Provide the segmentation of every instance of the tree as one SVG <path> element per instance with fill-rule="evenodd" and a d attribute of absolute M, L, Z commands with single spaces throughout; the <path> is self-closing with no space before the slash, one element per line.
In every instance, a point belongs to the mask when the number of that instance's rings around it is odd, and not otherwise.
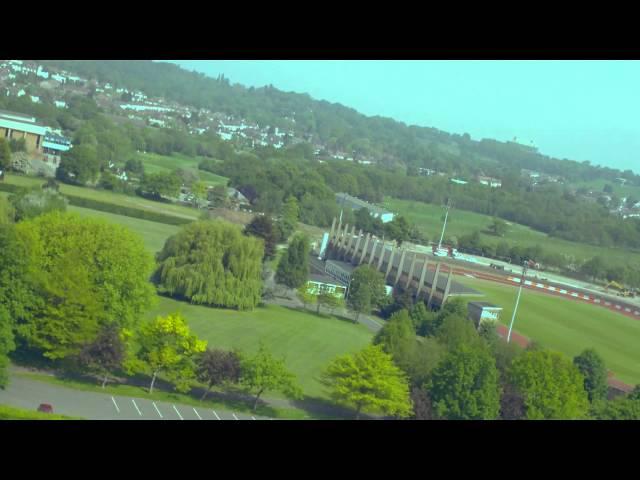
<path fill-rule="evenodd" d="M 96 147 L 90 144 L 84 144 L 75 145 L 68 151 L 63 154 L 59 165 L 56 171 L 56 177 L 63 182 L 83 185 L 89 182 L 95 182 L 99 173 L 101 164 L 97 154 Z"/>
<path fill-rule="evenodd" d="M 214 207 L 226 208 L 229 202 L 228 199 L 228 191 L 226 185 L 217 185 L 208 191 L 208 199 Z M 255 217 L 258 218 L 267 218 L 265 217 Z"/>
<path fill-rule="evenodd" d="M 79 354 L 79 363 L 85 370 L 98 375 L 102 378 L 102 388 L 104 388 L 109 378 L 109 375 L 122 367 L 125 359 L 126 347 L 122 337 L 122 332 L 120 332 L 118 326 L 114 324 L 104 326 L 94 341 L 86 345 Z"/>
<path fill-rule="evenodd" d="M 309 274 L 309 256 L 310 248 L 308 238 L 303 235 L 297 235 L 292 238 L 287 249 L 282 256 L 278 265 L 276 273 L 276 281 L 291 288 L 298 288 L 306 282 Z"/>
<path fill-rule="evenodd" d="M 141 176 L 144 175 L 144 165 L 141 159 L 137 158 L 130 158 L 125 164 L 125 171 L 134 174 Z"/>
<path fill-rule="evenodd" d="M 583 274 L 590 276 L 593 280 L 595 282 L 597 278 L 601 277 L 605 274 L 606 270 L 607 264 L 603 258 L 599 256 L 597 256 L 584 263 L 580 269 Z"/>
<path fill-rule="evenodd" d="M 510 374 L 510 382 L 524 395 L 527 419 L 580 419 L 586 416 L 589 404 L 587 394 L 584 388 L 584 378 L 576 366 L 562 354 L 543 350 L 534 350 L 525 352 L 513 361 Z"/>
<path fill-rule="evenodd" d="M 257 215 L 252 219 L 250 223 L 246 225 L 244 232 L 247 235 L 263 239 L 264 245 L 264 259 L 271 259 L 275 257 L 278 237 L 272 221 L 270 217 L 265 215 L 261 216 Z"/>
<path fill-rule="evenodd" d="M 15 213 L 15 220 L 20 221 L 26 219 L 33 218 L 39 215 L 53 211 L 65 212 L 68 203 L 67 199 L 63 196 L 50 189 L 45 190 L 35 187 L 33 189 L 16 194 L 9 197 Z"/>
<path fill-rule="evenodd" d="M 422 388 L 413 387 L 411 390 L 411 401 L 413 405 L 413 416 L 410 418 L 417 420 L 431 420 L 435 418 L 432 405 L 431 399 L 428 393 Z"/>
<path fill-rule="evenodd" d="M 300 216 L 300 209 L 297 201 L 295 197 L 289 196 L 286 200 L 283 206 L 280 224 L 280 229 L 282 233 L 282 238 L 285 239 L 289 237 L 296 227 Z"/>
<path fill-rule="evenodd" d="M 396 364 L 406 372 L 415 350 L 417 346 L 415 331 L 407 310 L 402 310 L 393 314 L 390 319 L 376 335 L 373 341 L 373 345 L 381 345 L 384 351 L 392 356 Z"/>
<path fill-rule="evenodd" d="M 471 347 L 486 348 L 486 344 L 479 335 L 471 320 L 456 313 L 445 318 L 436 333 L 436 338 L 449 352 L 460 348 L 465 345 Z"/>
<path fill-rule="evenodd" d="M 607 371 L 603 358 L 593 349 L 587 349 L 573 359 L 573 363 L 584 377 L 584 387 L 587 393 L 590 402 L 592 403 L 606 399 L 608 391 L 607 375 Z"/>
<path fill-rule="evenodd" d="M 176 313 L 163 317 L 159 316 L 141 326 L 136 340 L 139 347 L 135 360 L 129 362 L 129 370 L 143 372 L 152 376 L 148 393 L 152 393 L 158 375 L 162 373 L 173 383 L 178 391 L 187 392 L 195 375 L 195 363 L 194 358 L 197 354 L 205 351 L 207 342 L 199 340 L 190 330 L 182 314 Z"/>
<path fill-rule="evenodd" d="M 85 218 L 75 214 L 51 212 L 16 224 L 16 233 L 28 252 L 25 256 L 29 273 L 26 283 L 28 293 L 22 293 L 19 301 L 24 305 L 13 307 L 16 323 L 16 333 L 27 346 L 41 352 L 46 358 L 57 359 L 76 356 L 85 345 L 93 341 L 103 326 L 114 323 L 123 329 L 134 329 L 140 320 L 141 315 L 151 304 L 154 298 L 153 286 L 147 281 L 153 267 L 153 262 L 140 237 L 124 227 L 93 218 Z"/>
<path fill-rule="evenodd" d="M 341 299 L 334 294 L 324 291 L 326 292 L 321 292 L 317 295 L 316 299 L 317 307 L 317 314 L 320 314 L 320 308 L 323 307 L 328 308 L 331 312 L 340 305 Z"/>
<path fill-rule="evenodd" d="M 254 308 L 260 300 L 262 289 L 262 264 L 263 250 L 261 242 L 255 238 L 244 236 L 238 227 L 226 222 L 217 220 L 192 222 L 167 240 L 161 252 L 157 256 L 158 265 L 153 278 L 160 291 L 179 298 L 187 299 L 193 303 L 244 310 Z"/>
<path fill-rule="evenodd" d="M 225 383 L 236 383 L 239 381 L 241 372 L 241 363 L 239 353 L 234 351 L 227 351 L 216 349 L 206 349 L 200 356 L 197 361 L 197 365 L 196 374 L 197 380 L 207 385 L 207 389 L 201 398 L 203 401 L 214 385 L 219 385 Z"/>
<path fill-rule="evenodd" d="M 447 352 L 444 347 L 434 338 L 424 338 L 417 342 L 415 347 L 412 351 L 407 361 L 406 372 L 409 376 L 412 385 L 420 387 L 427 383 L 433 371 L 439 364 Z"/>
<path fill-rule="evenodd" d="M 303 303 L 304 308 L 307 309 L 307 305 L 312 305 L 310 304 L 318 303 L 318 296 L 310 292 L 308 287 L 306 283 L 297 289 L 298 296 Z M 318 310 L 319 312 L 319 305 Z"/>
<path fill-rule="evenodd" d="M 9 361 L 8 354 L 12 352 L 15 348 L 14 337 L 11 319 L 7 310 L 1 303 L 0 305 L 0 388 L 3 389 L 7 386 L 9 379 L 8 371 Z"/>
<path fill-rule="evenodd" d="M 361 412 L 378 413 L 400 417 L 409 417 L 412 412 L 408 382 L 405 374 L 395 365 L 391 356 L 384 352 L 381 345 L 371 345 L 356 353 L 338 357 L 330 363 L 323 375 L 323 383 L 329 388 L 331 397 L 336 403 L 355 409 L 356 413 L 356 419 L 360 419 Z"/>
<path fill-rule="evenodd" d="M 207 191 L 207 187 L 205 183 L 201 181 L 197 181 L 191 184 L 191 192 L 194 197 L 193 203 L 194 201 L 194 206 L 198 207 L 200 203 L 206 198 Z"/>
<path fill-rule="evenodd" d="M 593 416 L 598 419 L 603 420 L 640 420 L 640 399 L 631 395 L 627 395 L 618 397 L 612 400 L 593 404 Z"/>
<path fill-rule="evenodd" d="M 0 225 L 3 225 L 15 222 L 15 209 L 7 199 L 1 196 L 0 201 Z"/>
<path fill-rule="evenodd" d="M 495 235 L 502 237 L 506 234 L 507 230 L 507 223 L 503 220 L 499 218 L 494 217 L 489 227 L 489 231 Z"/>
<path fill-rule="evenodd" d="M 180 177 L 174 172 L 167 173 L 163 172 L 152 174 L 145 174 L 140 183 L 139 192 L 147 195 L 156 200 L 160 200 L 164 197 L 173 198 L 177 197 L 180 191 L 181 183 Z"/>
<path fill-rule="evenodd" d="M 609 184 L 605 184 L 603 188 L 603 192 L 605 193 L 612 194 L 614 191 L 613 186 Z"/>
<path fill-rule="evenodd" d="M 505 383 L 502 388 L 503 392 L 500 399 L 500 417 L 504 420 L 517 420 L 525 418 L 525 407 L 524 398 L 520 392 L 515 387 L 509 383 Z"/>
<path fill-rule="evenodd" d="M 288 396 L 295 398 L 301 397 L 302 393 L 300 388 L 297 383 L 295 375 L 288 370 L 283 359 L 279 359 L 274 357 L 265 344 L 261 342 L 258 350 L 255 355 L 242 358 L 241 365 L 242 374 L 241 383 L 248 388 L 249 391 L 255 393 L 255 399 L 253 407 L 253 411 L 255 411 L 260 397 L 264 392 L 270 391 L 283 393 Z"/>
<path fill-rule="evenodd" d="M 373 268 L 367 265 L 363 265 L 355 269 L 352 274 L 351 281 L 348 292 L 347 304 L 350 309 L 356 312 L 356 316 L 354 322 L 357 322 L 361 313 L 370 313 L 373 308 L 381 306 L 386 299 L 386 292 L 383 275 Z"/>
<path fill-rule="evenodd" d="M 433 403 L 434 410 L 440 418 L 455 419 L 494 419 L 498 416 L 500 405 L 500 389 L 498 381 L 498 372 L 495 366 L 495 361 L 486 349 L 469 347 L 463 344 L 459 349 L 449 352 L 432 373 L 432 377 L 427 387 Z"/>
<path fill-rule="evenodd" d="M 11 166 L 11 150 L 8 142 L 4 138 L 0 138 L 0 171 L 4 171 L 8 170 Z"/>

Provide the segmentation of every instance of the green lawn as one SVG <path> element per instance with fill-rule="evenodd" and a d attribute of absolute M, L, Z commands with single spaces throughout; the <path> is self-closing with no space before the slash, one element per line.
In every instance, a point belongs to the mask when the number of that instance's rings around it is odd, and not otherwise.
<path fill-rule="evenodd" d="M 100 218 L 110 222 L 122 225 L 141 235 L 147 248 L 151 253 L 155 253 L 162 249 L 167 238 L 179 231 L 181 227 L 177 226 L 154 222 L 90 209 L 73 206 L 68 206 L 68 211 L 77 213 L 83 216 Z"/>
<path fill-rule="evenodd" d="M 0 405 L 0 420 L 72 420 L 77 418 L 54 414 L 50 414 L 18 408 Z"/>
<path fill-rule="evenodd" d="M 597 180 L 574 182 L 569 185 L 576 188 L 586 187 L 596 192 L 601 192 L 605 194 L 603 190 L 604 186 L 608 184 L 612 186 L 614 194 L 621 198 L 630 196 L 639 200 L 640 202 L 640 187 L 629 185 L 623 185 L 604 179 L 597 179 Z"/>
<path fill-rule="evenodd" d="M 576 355 L 586 348 L 593 347 L 601 354 L 610 370 L 622 381 L 632 384 L 640 384 L 640 349 L 637 344 L 640 337 L 640 321 L 625 316 L 597 306 L 552 296 L 524 288 L 514 326 L 514 330 L 541 343 L 545 347 L 562 352 L 572 357 Z M 486 294 L 481 300 L 491 302 L 503 307 L 500 321 L 508 326 L 511 319 L 517 292 L 516 286 L 509 286 L 461 276 L 455 279 Z"/>
<path fill-rule="evenodd" d="M 493 235 L 481 233 L 492 223 L 492 217 L 485 215 L 467 211 L 454 209 L 450 212 L 447 222 L 445 237 L 458 236 L 471 233 L 475 230 L 480 231 L 483 242 L 496 244 L 502 241 L 506 241 L 511 245 L 532 246 L 539 245 L 544 251 L 555 252 L 572 256 L 577 259 L 587 259 L 599 255 L 622 262 L 627 262 L 630 258 L 640 263 L 640 252 L 632 252 L 621 249 L 598 247 L 564 240 L 549 236 L 543 233 L 522 225 L 509 222 L 509 228 L 504 237 L 497 237 Z M 438 242 L 443 225 L 444 211 L 442 207 L 421 202 L 388 198 L 384 202 L 385 207 L 404 216 L 425 233 L 430 241 Z"/>
<path fill-rule="evenodd" d="M 198 169 L 198 164 L 203 160 L 211 160 L 204 157 L 189 157 L 178 154 L 174 154 L 170 156 L 159 155 L 152 153 L 139 153 L 138 155 L 145 167 L 145 172 L 152 173 L 165 172 L 169 172 L 179 168 L 192 171 L 196 173 L 202 181 L 209 185 L 213 186 L 227 183 L 228 179 L 224 177 L 216 175 L 212 173 L 204 171 Z"/>
<path fill-rule="evenodd" d="M 332 359 L 339 355 L 357 351 L 371 342 L 372 334 L 365 326 L 329 316 L 317 316 L 313 313 L 298 311 L 278 306 L 271 305 L 248 312 L 241 312 L 197 306 L 161 297 L 155 308 L 147 314 L 149 318 L 179 311 L 185 316 L 194 332 L 201 338 L 208 341 L 209 346 L 230 349 L 236 347 L 246 352 L 256 352 L 260 341 L 264 341 L 274 354 L 285 357 L 286 364 L 296 375 L 305 394 L 310 397 L 327 398 L 326 393 L 319 381 L 319 375 Z"/>
<path fill-rule="evenodd" d="M 185 218 L 194 219 L 199 218 L 199 211 L 193 208 L 173 204 L 157 202 L 149 200 L 136 196 L 131 196 L 98 189 L 63 184 L 59 184 L 61 193 L 81 197 L 143 210 L 148 210 Z M 46 180 L 39 178 L 7 174 L 5 178 L 5 183 L 28 187 L 42 185 Z"/>

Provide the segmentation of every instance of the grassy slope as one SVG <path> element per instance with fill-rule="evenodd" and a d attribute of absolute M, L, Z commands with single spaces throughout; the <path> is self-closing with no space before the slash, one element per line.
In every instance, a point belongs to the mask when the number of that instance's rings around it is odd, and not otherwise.
<path fill-rule="evenodd" d="M 623 382 L 634 384 L 640 383 L 640 350 L 637 345 L 637 340 L 640 336 L 640 321 L 616 313 L 601 307 L 556 297 L 525 289 L 522 294 L 513 330 L 539 342 L 546 347 L 562 352 L 572 357 L 576 355 L 586 348 L 593 347 L 602 355 L 607 365 Z M 510 322 L 518 288 L 465 277 L 458 277 L 457 280 L 486 294 L 482 301 L 490 301 L 504 308 L 499 320 L 507 326 Z"/>
<path fill-rule="evenodd" d="M 539 245 L 546 251 L 552 251 L 584 259 L 599 255 L 614 259 L 620 262 L 626 262 L 630 258 L 640 263 L 640 253 L 626 251 L 621 249 L 605 248 L 572 242 L 552 237 L 519 224 L 510 224 L 507 234 L 503 237 L 498 237 L 488 234 L 481 233 L 482 241 L 496 244 L 503 240 L 512 245 L 532 246 Z M 431 241 L 437 241 L 441 233 L 443 222 L 444 209 L 438 206 L 419 202 L 388 198 L 384 203 L 385 207 L 406 217 L 423 231 Z M 485 231 L 492 221 L 492 217 L 472 212 L 459 210 L 453 210 L 449 215 L 445 235 L 449 237 L 472 233 L 474 230 Z"/>
<path fill-rule="evenodd" d="M 206 339 L 211 347 L 232 348 L 236 347 L 247 352 L 254 352 L 262 339 L 275 355 L 284 356 L 287 365 L 296 375 L 306 395 L 314 397 L 327 397 L 318 379 L 320 374 L 330 361 L 338 355 L 359 350 L 367 345 L 372 339 L 372 335 L 366 327 L 333 317 L 321 316 L 272 305 L 249 312 L 240 312 L 192 305 L 166 298 L 160 298 L 158 305 L 148 313 L 148 317 L 179 311 L 187 318 L 194 332 L 202 339 Z"/>
<path fill-rule="evenodd" d="M 198 170 L 198 165 L 201 160 L 206 159 L 203 157 L 188 157 L 183 155 L 175 154 L 169 156 L 165 156 L 152 153 L 139 153 L 138 155 L 145 167 L 145 171 L 149 173 L 169 172 L 179 168 L 190 170 L 196 173 L 202 181 L 209 185 L 213 186 L 227 183 L 228 179 L 226 178 L 206 171 Z"/>
<path fill-rule="evenodd" d="M 621 198 L 624 197 L 631 196 L 640 200 L 640 187 L 637 186 L 621 185 L 612 181 L 601 179 L 596 180 L 576 182 L 571 183 L 571 186 L 576 188 L 585 187 L 591 189 L 595 192 L 602 192 L 604 195 L 603 188 L 607 184 L 612 186 L 614 194 Z"/>
<path fill-rule="evenodd" d="M 195 209 L 179 205 L 157 202 L 138 197 L 102 190 L 63 184 L 59 184 L 61 193 L 100 201 L 145 210 L 149 210 L 186 218 L 197 219 L 200 212 Z M 5 179 L 5 183 L 29 187 L 43 184 L 45 180 L 41 178 L 30 177 L 7 174 Z"/>

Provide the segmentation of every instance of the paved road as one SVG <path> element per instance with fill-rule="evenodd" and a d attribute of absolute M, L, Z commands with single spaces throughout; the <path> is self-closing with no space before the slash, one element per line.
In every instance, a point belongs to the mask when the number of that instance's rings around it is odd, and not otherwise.
<path fill-rule="evenodd" d="M 269 418 L 254 416 L 247 414 L 182 404 L 175 404 L 139 398 L 116 396 L 94 392 L 79 391 L 22 377 L 12 376 L 10 383 L 6 390 L 0 390 L 0 404 L 18 407 L 35 411 L 40 403 L 48 403 L 52 405 L 55 413 L 70 416 L 96 420 L 251 420 L 265 420 Z"/>

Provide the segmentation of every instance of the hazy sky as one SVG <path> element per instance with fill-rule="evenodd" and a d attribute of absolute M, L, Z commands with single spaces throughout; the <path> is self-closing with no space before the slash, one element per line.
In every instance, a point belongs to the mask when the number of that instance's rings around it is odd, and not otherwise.
<path fill-rule="evenodd" d="M 452 133 L 469 133 L 473 139 L 492 138 L 503 141 L 516 138 L 524 143 L 533 142 L 543 154 L 618 168 L 640 171 L 640 61 L 227 61 L 174 61 L 185 69 L 199 71 L 214 77 L 222 73 L 233 82 L 256 87 L 272 84 L 278 89 L 310 94 L 313 98 L 336 102 L 353 108 L 366 115 L 382 115 L 414 125 L 434 127 Z"/>

